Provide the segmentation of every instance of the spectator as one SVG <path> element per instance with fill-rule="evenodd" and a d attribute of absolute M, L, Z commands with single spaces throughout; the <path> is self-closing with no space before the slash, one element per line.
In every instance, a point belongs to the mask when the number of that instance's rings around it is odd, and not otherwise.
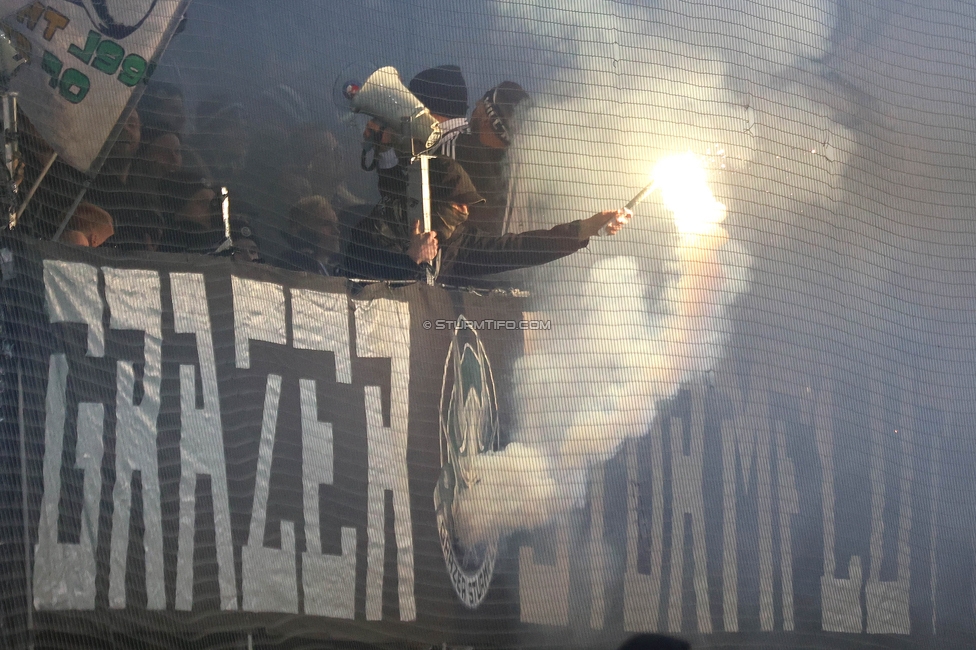
<path fill-rule="evenodd" d="M 192 148 L 200 157 L 215 185 L 231 187 L 232 191 L 239 184 L 241 174 L 244 168 L 250 144 L 250 134 L 244 115 L 243 105 L 220 97 L 213 97 L 199 103 L 196 110 L 195 131 L 189 142 Z"/>
<path fill-rule="evenodd" d="M 90 247 L 99 247 L 114 234 L 113 220 L 110 214 L 104 210 L 90 203 L 80 203 L 69 220 L 66 228 L 62 234 L 60 241 L 69 244 Z"/>
<path fill-rule="evenodd" d="M 137 209 L 133 222 L 119 240 L 121 246 L 168 252 L 211 252 L 223 241 L 223 226 L 219 204 L 208 177 L 201 172 L 198 166 L 187 167 L 185 160 L 186 151 L 179 132 L 161 130 L 157 127 L 162 123 L 156 115 L 155 125 L 143 123 L 141 131 L 140 144 L 129 174 L 130 178 L 126 184 L 129 195 Z"/>
<path fill-rule="evenodd" d="M 108 180 L 115 185 L 123 186 L 129 181 L 129 173 L 141 143 L 141 135 L 142 125 L 140 116 L 137 110 L 133 109 L 129 113 L 117 138 L 103 164 L 98 178 L 103 181 Z"/>
<path fill-rule="evenodd" d="M 469 130 L 458 136 L 453 148 L 453 157 L 464 167 L 479 193 L 486 199 L 484 203 L 471 207 L 471 222 L 485 232 L 499 235 L 503 233 L 511 191 L 511 179 L 505 165 L 505 157 L 514 137 L 517 124 L 517 109 L 529 99 L 529 95 L 515 82 L 505 81 L 487 91 L 477 103 L 471 117 Z"/>
<path fill-rule="evenodd" d="M 285 149 L 291 154 L 282 169 L 278 185 L 280 193 L 279 199 L 288 206 L 292 206 L 304 197 L 315 195 L 324 197 L 334 205 L 344 206 L 360 202 L 345 188 L 340 145 L 334 134 L 326 128 L 310 124 L 303 124 L 290 132 Z"/>
<path fill-rule="evenodd" d="M 510 195 L 510 179 L 504 164 L 507 151 L 513 140 L 517 123 L 517 108 L 529 99 L 529 95 L 518 83 L 505 81 L 487 91 L 475 106 L 470 122 L 450 120 L 440 123 L 445 132 L 430 153 L 456 159 L 469 175 L 477 190 L 485 199 L 484 203 L 471 207 L 471 222 L 487 233 L 499 235 L 503 232 Z M 380 190 L 383 195 L 402 196 L 406 194 L 406 160 L 398 160 L 386 146 L 393 139 L 387 134 L 373 132 L 377 125 L 367 125 L 367 137 L 382 142 L 375 148 L 381 152 L 376 160 L 380 178 Z M 436 111 L 457 111 L 462 104 L 466 109 L 466 90 L 462 94 L 456 84 L 464 84 L 461 78 L 453 84 L 426 82 L 416 85 L 411 81 L 411 88 L 438 119 L 446 119 Z"/>
<path fill-rule="evenodd" d="M 149 129 L 143 129 L 143 146 L 141 152 L 141 159 L 144 163 L 142 173 L 152 178 L 162 178 L 180 171 L 183 167 L 183 160 L 182 143 L 179 135 L 174 132 L 160 132 Z"/>
<path fill-rule="evenodd" d="M 468 122 L 466 118 L 468 110 L 468 91 L 460 67 L 453 65 L 442 65 L 419 72 L 410 82 L 408 88 L 424 105 L 438 122 L 441 133 L 439 140 L 429 152 L 430 154 L 454 157 L 453 145 L 456 138 L 468 129 Z"/>
<path fill-rule="evenodd" d="M 182 90 L 175 84 L 164 82 L 152 81 L 138 104 L 143 124 L 143 141 L 155 140 L 157 135 L 162 138 L 161 144 L 167 148 L 178 147 L 179 155 L 179 169 L 190 171 L 195 175 L 209 178 L 209 171 L 201 156 L 189 146 L 186 130 L 188 119 Z"/>
<path fill-rule="evenodd" d="M 254 117 L 261 131 L 279 139 L 286 137 L 289 131 L 300 125 L 311 121 L 311 115 L 306 102 L 299 92 L 285 84 L 278 84 L 263 91 L 253 107 Z"/>
<path fill-rule="evenodd" d="M 153 203 L 153 196 L 146 190 L 152 185 L 146 177 L 149 172 L 147 163 L 138 161 L 146 153 L 142 145 L 142 124 L 138 110 L 131 110 L 107 158 L 86 197 L 92 203 L 106 209 L 114 218 L 115 233 L 107 244 L 126 250 L 155 250 L 161 238 L 161 215 Z"/>
<path fill-rule="evenodd" d="M 345 276 L 342 265 L 339 224 L 335 212 L 328 200 L 321 196 L 308 196 L 296 203 L 289 211 L 285 240 L 290 249 L 285 253 L 284 267 L 293 270 L 319 274 L 327 276 Z"/>
<path fill-rule="evenodd" d="M 429 154 L 454 156 L 453 144 L 455 139 L 468 128 L 466 117 L 468 106 L 467 86 L 460 68 L 455 65 L 442 65 L 419 72 L 408 84 L 408 88 L 439 123 L 443 134 Z M 364 131 L 364 140 L 373 143 L 373 152 L 381 196 L 389 200 L 400 200 L 407 195 L 407 168 L 409 161 L 402 152 L 398 152 L 391 147 L 396 137 L 386 127 L 375 120 L 369 120 Z"/>
<path fill-rule="evenodd" d="M 162 132 L 142 124 L 140 144 L 132 162 L 126 181 L 120 188 L 123 192 L 113 200 L 114 207 L 125 212 L 118 232 L 113 241 L 119 248 L 141 250 L 171 250 L 170 244 L 173 214 L 183 207 L 182 196 L 172 179 L 181 177 L 183 164 L 182 147 L 179 136 L 172 132 Z"/>
<path fill-rule="evenodd" d="M 370 217 L 357 227 L 352 236 L 346 258 L 346 267 L 353 277 L 366 279 L 415 280 L 425 277 L 427 265 L 431 265 L 439 281 L 448 284 L 462 283 L 473 277 L 544 264 L 569 255 L 588 245 L 589 239 L 605 228 L 610 235 L 616 234 L 631 218 L 632 213 L 624 209 L 599 212 L 588 218 L 560 225 L 550 229 L 501 236 L 489 235 L 466 223 L 470 206 L 485 200 L 476 192 L 468 175 L 457 162 L 447 158 L 434 158 L 431 162 L 432 232 L 422 233 L 416 220 L 407 227 L 407 217 L 388 204 L 381 203 Z"/>
<path fill-rule="evenodd" d="M 282 172 L 295 160 L 295 155 L 288 149 L 289 135 L 294 131 L 310 121 L 310 114 L 304 98 L 294 89 L 282 83 L 265 90 L 247 107 L 249 123 L 253 125 L 246 163 L 234 194 L 259 209 L 251 225 L 261 238 L 265 254 L 277 259 L 281 250 L 282 224 L 286 217 L 291 204 L 286 202 L 281 190 Z M 291 193 L 291 197 L 300 196 L 299 190 Z M 301 184 L 305 179 L 297 179 Z"/>
<path fill-rule="evenodd" d="M 156 81 L 152 81 L 147 87 L 145 92 L 139 102 L 138 109 L 144 125 L 148 128 L 161 132 L 170 132 L 183 136 L 186 125 L 187 119 L 183 94 L 179 87 L 172 83 Z"/>
<path fill-rule="evenodd" d="M 184 172 L 161 179 L 158 188 L 158 198 L 163 220 L 163 235 L 159 250 L 167 252 L 186 252 L 203 253 L 212 252 L 225 240 L 220 198 L 204 179 L 198 178 L 191 173 Z"/>

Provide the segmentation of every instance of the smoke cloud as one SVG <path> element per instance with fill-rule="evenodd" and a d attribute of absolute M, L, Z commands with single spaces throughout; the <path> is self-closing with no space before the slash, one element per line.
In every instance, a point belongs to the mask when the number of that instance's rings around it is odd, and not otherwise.
<path fill-rule="evenodd" d="M 670 2 L 650 9 L 617 3 L 572 3 L 557 10 L 540 3 L 498 3 L 497 20 L 517 48 L 546 52 L 542 65 L 550 76 L 526 116 L 511 162 L 519 183 L 516 230 L 547 226 L 621 204 L 647 182 L 651 166 L 658 190 L 641 208 L 631 227 L 613 240 L 593 242 L 589 251 L 552 265 L 533 276 L 534 291 L 542 316 L 557 325 L 536 342 L 515 368 L 517 421 L 511 444 L 501 451 L 465 459 L 472 480 L 457 496 L 454 515 L 460 542 L 470 546 L 521 529 L 537 528 L 584 502 L 590 469 L 612 458 L 626 440 L 648 433 L 660 402 L 673 396 L 684 382 L 698 381 L 717 364 L 731 327 L 729 306 L 747 289 L 751 258 L 720 224 L 727 208 L 716 200 L 705 178 L 734 196 L 735 173 L 756 156 L 750 129 L 757 118 L 742 93 L 741 65 L 762 76 L 824 55 L 831 21 L 830 3 L 765 2 L 754 12 L 726 12 L 719 8 Z M 724 23 L 715 43 L 696 43 L 710 20 Z"/>
<path fill-rule="evenodd" d="M 603 258 L 587 270 L 583 283 L 573 282 L 577 292 L 556 296 L 544 310 L 561 325 L 519 361 L 515 370 L 518 423 L 514 443 L 500 452 L 469 457 L 465 474 L 475 478 L 457 497 L 454 514 L 460 540 L 467 545 L 487 541 L 522 528 L 535 528 L 583 501 L 589 470 L 596 464 L 610 459 L 625 440 L 645 434 L 654 418 L 658 401 L 671 397 L 682 383 L 705 374 L 719 357 L 727 329 L 726 308 L 747 285 L 748 257 L 735 249 L 718 220 L 724 217 L 724 208 L 702 187 L 680 191 L 675 216 L 692 209 L 703 222 L 685 224 L 676 246 L 678 271 L 661 297 L 650 298 L 635 259 L 617 256 Z"/>

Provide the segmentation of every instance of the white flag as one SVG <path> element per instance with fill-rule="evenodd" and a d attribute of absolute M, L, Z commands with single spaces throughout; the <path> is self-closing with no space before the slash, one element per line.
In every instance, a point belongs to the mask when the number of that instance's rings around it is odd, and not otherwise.
<path fill-rule="evenodd" d="M 143 87 L 190 0 L 23 0 L 19 9 L 4 18 L 3 27 L 19 51 L 29 59 L 11 83 L 11 89 L 20 93 L 20 106 L 41 135 L 66 163 L 84 172 L 91 169 L 134 93 Z"/>

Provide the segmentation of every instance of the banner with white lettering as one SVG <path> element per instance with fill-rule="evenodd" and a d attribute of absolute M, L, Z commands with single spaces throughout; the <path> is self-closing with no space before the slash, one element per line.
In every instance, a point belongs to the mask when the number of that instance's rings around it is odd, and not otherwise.
<path fill-rule="evenodd" d="M 612 647 L 634 631 L 656 631 L 683 636 L 703 647 L 869 648 L 965 647 L 973 642 L 972 448 L 953 434 L 950 395 L 921 384 L 927 363 L 868 382 L 854 372 L 812 359 L 800 369 L 769 362 L 776 354 L 742 343 L 711 377 L 689 384 L 664 405 L 645 436 L 626 442 L 613 459 L 595 469 L 571 508 L 544 527 L 466 546 L 458 537 L 458 495 L 479 480 L 466 459 L 505 447 L 513 430 L 519 356 L 570 321 L 537 320 L 530 298 L 502 293 L 482 295 L 417 284 L 360 286 L 212 257 L 118 254 L 39 244 L 20 244 L 16 276 L 2 287 L 22 380 L 25 466 L 17 458 L 19 430 L 7 416 L 2 441 L 8 463 L 0 493 L 2 607 L 7 635 L 20 643 L 30 635 L 37 647 L 403 647 Z M 553 358 L 551 382 L 565 380 Z"/>
<path fill-rule="evenodd" d="M 4 18 L 2 27 L 27 62 L 18 72 L 10 89 L 19 92 L 22 109 L 41 136 L 65 162 L 86 173 L 94 164 L 135 91 L 148 81 L 158 57 L 165 48 L 190 0 L 26 0 L 16 12 Z"/>

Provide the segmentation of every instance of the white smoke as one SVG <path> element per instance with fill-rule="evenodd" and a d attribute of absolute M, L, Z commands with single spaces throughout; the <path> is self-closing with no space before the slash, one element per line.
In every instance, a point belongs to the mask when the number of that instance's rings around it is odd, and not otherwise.
<path fill-rule="evenodd" d="M 679 232 L 676 248 L 678 272 L 662 296 L 648 299 L 636 259 L 612 256 L 595 262 L 581 284 L 573 283 L 577 293 L 555 299 L 559 331 L 518 362 L 515 373 L 519 421 L 515 443 L 500 452 L 468 458 L 466 473 L 479 479 L 457 497 L 454 516 L 459 537 L 464 544 L 487 541 L 520 528 L 538 527 L 583 500 L 590 467 L 611 458 L 625 440 L 645 434 L 655 416 L 657 403 L 673 395 L 682 383 L 707 371 L 718 357 L 727 328 L 726 307 L 745 285 L 744 276 L 749 267 L 747 255 L 735 254 L 721 225 L 726 209 L 712 196 L 694 156 L 688 154 L 663 160 L 654 176 Z M 567 312 L 577 316 L 569 322 L 564 316 Z"/>
<path fill-rule="evenodd" d="M 517 421 L 512 443 L 502 451 L 467 459 L 476 482 L 457 496 L 454 515 L 460 542 L 473 545 L 517 530 L 536 528 L 583 502 L 591 467 L 611 459 L 625 441 L 648 432 L 659 403 L 716 366 L 731 326 L 728 307 L 747 287 L 751 259 L 720 224 L 726 213 L 706 183 L 735 195 L 735 171 L 744 168 L 756 155 L 754 123 L 758 119 L 742 86 L 749 86 L 742 69 L 765 76 L 823 55 L 832 18 L 831 3 L 787 2 L 741 3 L 742 13 L 720 6 L 670 2 L 654 8 L 577 0 L 554 9 L 542 2 L 498 3 L 498 23 L 519 50 L 545 53 L 526 65 L 526 74 L 546 79 L 542 93 L 537 91 L 511 158 L 519 186 L 515 231 L 552 225 L 622 204 L 646 183 L 654 161 L 667 160 L 653 170 L 658 190 L 641 208 L 632 225 L 614 240 L 593 242 L 589 250 L 547 267 L 536 275 L 534 289 L 543 316 L 554 325 L 515 366 Z M 712 43 L 700 43 L 703 34 L 719 34 Z M 706 172 L 690 162 L 704 159 Z M 706 29 L 711 21 L 723 29 Z"/>

